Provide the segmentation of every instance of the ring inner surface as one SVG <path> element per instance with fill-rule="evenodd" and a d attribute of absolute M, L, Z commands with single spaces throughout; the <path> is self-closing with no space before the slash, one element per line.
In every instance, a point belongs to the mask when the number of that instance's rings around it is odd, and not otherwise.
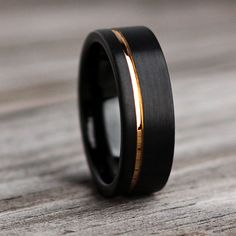
<path fill-rule="evenodd" d="M 81 75 L 82 79 L 80 83 L 80 93 L 83 124 L 85 131 L 85 140 L 90 157 L 93 165 L 96 169 L 103 181 L 108 184 L 112 182 L 118 171 L 120 157 L 121 141 L 121 127 L 120 110 L 117 89 L 116 83 L 110 62 L 104 48 L 98 43 L 94 43 L 90 48 L 84 59 Z"/>

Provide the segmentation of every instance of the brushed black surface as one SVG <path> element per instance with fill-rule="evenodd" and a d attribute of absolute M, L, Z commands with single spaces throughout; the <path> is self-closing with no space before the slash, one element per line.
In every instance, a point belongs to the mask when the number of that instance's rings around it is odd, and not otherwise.
<path fill-rule="evenodd" d="M 167 65 L 159 43 L 153 33 L 147 27 L 133 27 L 129 28 L 121 28 L 120 30 L 123 34 L 128 42 L 132 52 L 139 76 L 144 108 L 144 143 L 143 164 L 142 166 L 140 180 L 135 190 L 138 192 L 142 191 L 149 192 L 161 189 L 165 184 L 170 174 L 173 159 L 175 130 L 174 111 L 173 101 L 170 80 Z"/>

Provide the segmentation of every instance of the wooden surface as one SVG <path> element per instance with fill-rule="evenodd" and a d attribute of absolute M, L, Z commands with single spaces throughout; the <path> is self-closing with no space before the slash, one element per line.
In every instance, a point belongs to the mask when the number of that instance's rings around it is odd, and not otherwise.
<path fill-rule="evenodd" d="M 236 1 L 175 1 L 171 2 L 159 1 L 111 2 L 106 3 L 70 1 L 14 1 L 0 1 L 0 170 L 0 235 L 136 235 L 158 234 L 163 235 L 236 235 L 236 45 Z M 76 96 L 76 83 L 78 58 L 83 40 L 89 31 L 98 28 L 139 24 L 149 26 L 157 34 L 166 56 L 172 81 L 175 104 L 176 122 L 176 144 L 174 166 L 167 186 L 160 192 L 145 198 L 125 198 L 105 199 L 98 195 L 91 181 L 81 143 L 77 117 Z"/>

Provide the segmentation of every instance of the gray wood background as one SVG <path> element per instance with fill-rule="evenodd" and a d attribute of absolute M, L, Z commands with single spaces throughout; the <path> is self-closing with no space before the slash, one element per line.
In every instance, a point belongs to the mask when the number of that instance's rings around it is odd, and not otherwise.
<path fill-rule="evenodd" d="M 148 235 L 152 234 L 167 235 L 236 235 L 236 1 L 101 1 L 11 1 L 0 1 L 0 235 Z M 116 26 L 137 25 L 147 25 L 156 33 L 164 50 L 169 67 L 174 92 L 176 120 L 176 144 L 174 166 L 167 186 L 160 192 L 145 198 L 125 198 L 105 199 L 97 193 L 90 178 L 80 137 L 77 115 L 76 98 L 76 86 L 78 58 L 84 38 L 92 29 Z"/>

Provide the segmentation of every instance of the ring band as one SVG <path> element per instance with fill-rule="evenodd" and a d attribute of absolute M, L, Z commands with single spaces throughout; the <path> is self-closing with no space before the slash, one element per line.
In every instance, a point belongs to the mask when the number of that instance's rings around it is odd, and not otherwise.
<path fill-rule="evenodd" d="M 89 34 L 84 44 L 81 57 L 78 92 L 79 106 L 82 136 L 87 158 L 91 172 L 99 191 L 105 196 L 147 193 L 157 191 L 164 187 L 168 179 L 173 161 L 175 128 L 173 100 L 168 70 L 161 48 L 155 36 L 147 27 L 132 27 L 97 30 Z"/>

